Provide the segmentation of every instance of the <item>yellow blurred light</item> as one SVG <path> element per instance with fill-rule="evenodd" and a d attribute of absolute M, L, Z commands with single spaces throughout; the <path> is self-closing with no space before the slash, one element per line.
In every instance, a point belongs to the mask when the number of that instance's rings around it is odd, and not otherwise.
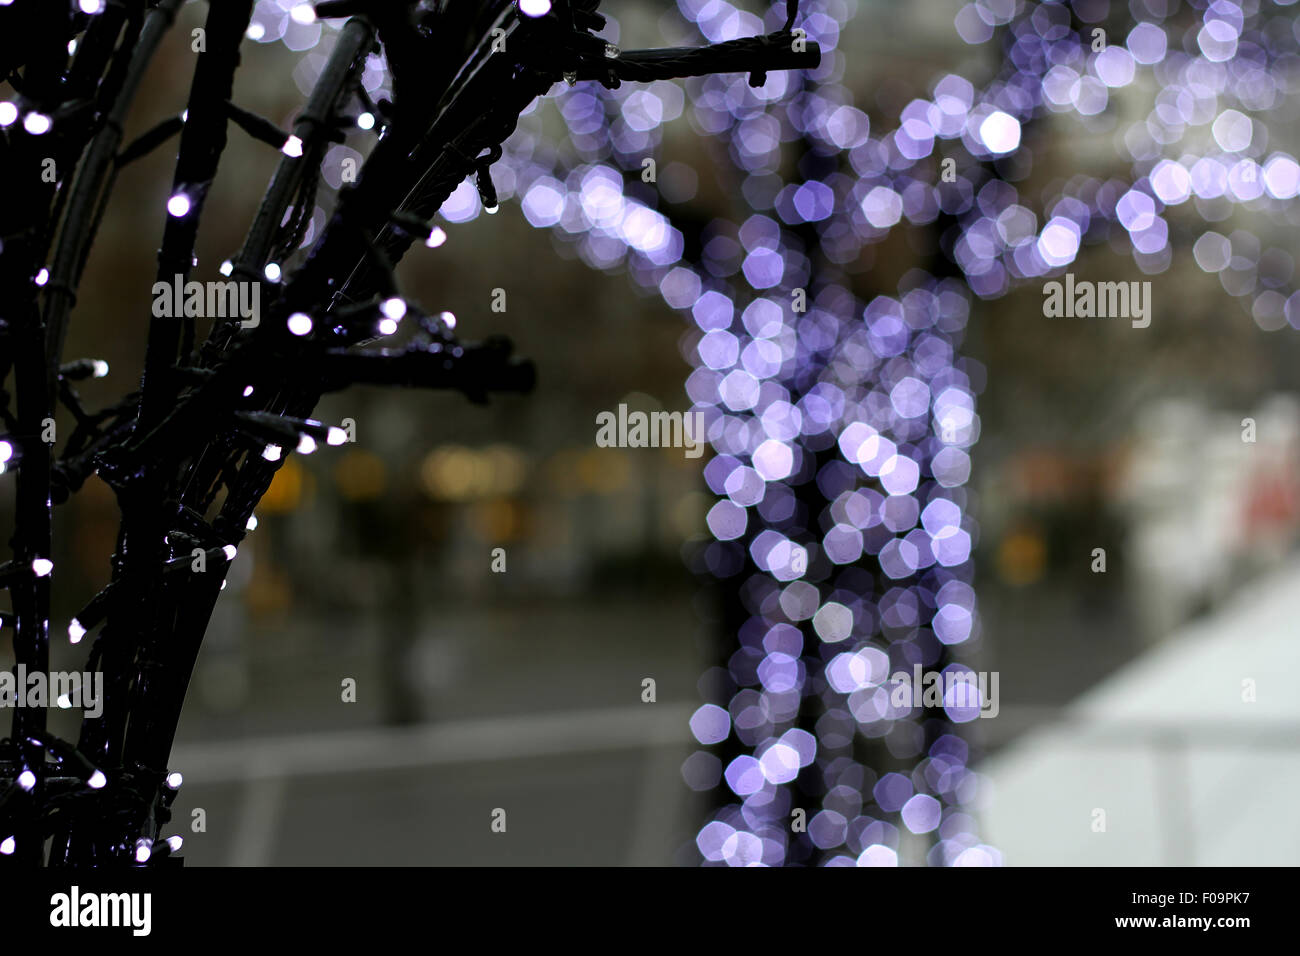
<path fill-rule="evenodd" d="M 1000 575 L 1007 583 L 1017 586 L 1024 586 L 1034 583 L 1042 577 L 1046 566 L 1046 545 L 1042 535 L 1035 531 L 1017 531 L 1006 536 L 999 545 L 997 553 L 997 564 Z"/>
<path fill-rule="evenodd" d="M 363 501 L 372 500 L 382 497 L 387 485 L 387 473 L 382 459 L 374 453 L 360 449 L 354 449 L 347 452 L 339 461 L 334 469 L 334 478 L 343 497 L 353 501 Z"/>
<path fill-rule="evenodd" d="M 621 449 L 591 449 L 582 455 L 578 463 L 578 478 L 585 489 L 602 494 L 611 494 L 623 488 L 628 483 L 630 476 L 630 463 L 628 457 Z"/>
<path fill-rule="evenodd" d="M 285 513 L 295 510 L 303 500 L 306 482 L 303 470 L 296 458 L 289 457 L 275 474 L 269 487 L 258 506 L 259 512 L 268 514 Z"/>

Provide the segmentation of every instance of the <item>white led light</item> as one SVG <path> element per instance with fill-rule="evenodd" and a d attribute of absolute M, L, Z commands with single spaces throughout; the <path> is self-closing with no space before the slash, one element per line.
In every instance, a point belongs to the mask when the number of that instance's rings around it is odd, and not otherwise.
<path fill-rule="evenodd" d="M 266 265 L 264 269 L 264 274 L 269 281 L 278 281 L 282 274 L 280 266 L 276 263 L 272 262 Z"/>
<path fill-rule="evenodd" d="M 182 193 L 174 194 L 168 201 L 167 206 L 168 213 L 175 218 L 181 218 L 187 215 L 193 206 L 188 196 Z"/>
<path fill-rule="evenodd" d="M 303 336 L 307 335 L 312 331 L 313 323 L 312 318 L 304 313 L 298 312 L 289 316 L 287 324 L 290 332 L 296 336 Z"/>
<path fill-rule="evenodd" d="M 543 16 L 550 12 L 552 5 L 551 0 L 519 0 L 519 6 L 520 12 L 527 16 L 536 18 Z"/>
<path fill-rule="evenodd" d="M 166 779 L 166 783 L 169 788 L 177 791 L 181 786 L 183 782 L 183 775 L 177 771 L 170 772 Z"/>
<path fill-rule="evenodd" d="M 237 548 L 232 544 L 226 544 L 222 549 L 223 554 L 228 562 L 233 560 L 237 553 Z"/>
<path fill-rule="evenodd" d="M 438 248 L 446 242 L 447 238 L 446 232 L 440 227 L 434 226 L 424 244 L 429 248 Z"/>
<path fill-rule="evenodd" d="M 97 14 L 103 11 L 105 7 L 104 0 L 79 0 L 79 7 L 82 12 L 92 15 Z"/>
<path fill-rule="evenodd" d="M 303 143 L 301 139 L 295 135 L 290 135 L 281 148 L 281 152 L 286 156 L 292 158 L 297 158 L 303 156 Z"/>
<path fill-rule="evenodd" d="M 398 321 L 402 319 L 406 313 L 407 307 L 405 301 L 400 298 L 393 297 L 384 301 L 381 306 L 381 310 L 385 316 L 393 320 Z"/>
<path fill-rule="evenodd" d="M 49 279 L 49 270 L 46 268 L 41 268 L 35 277 L 34 281 L 36 285 L 41 286 L 46 285 Z"/>
<path fill-rule="evenodd" d="M 326 440 L 328 445 L 333 446 L 338 446 L 347 442 L 347 432 L 340 428 L 332 426 L 328 428 Z"/>
<path fill-rule="evenodd" d="M 57 704 L 60 709 L 71 709 L 73 705 L 70 696 L 65 693 L 57 698 Z"/>
<path fill-rule="evenodd" d="M 108 362 L 103 360 L 94 360 L 93 365 L 93 377 L 98 378 L 102 378 L 108 375 L 110 367 Z"/>
<path fill-rule="evenodd" d="M 268 461 L 278 461 L 282 453 L 282 449 L 279 445 L 271 444 L 265 447 L 262 453 L 262 457 Z"/>
<path fill-rule="evenodd" d="M 165 842 L 171 852 L 179 852 L 183 845 L 183 838 L 178 835 L 174 835 L 166 838 Z"/>
<path fill-rule="evenodd" d="M 18 784 L 24 791 L 31 791 L 36 786 L 36 776 L 29 768 L 20 773 L 17 779 Z"/>
<path fill-rule="evenodd" d="M 230 259 L 222 262 L 219 268 L 220 275 L 229 276 L 233 273 L 233 264 Z"/>
<path fill-rule="evenodd" d="M 0 854 L 7 855 L 12 855 L 15 851 L 16 846 L 14 838 L 12 837 L 7 837 L 2 841 L 0 841 Z"/>
<path fill-rule="evenodd" d="M 142 839 L 137 842 L 135 853 L 135 858 L 137 862 L 142 864 L 147 862 L 150 858 L 152 854 L 152 850 L 149 841 Z"/>
<path fill-rule="evenodd" d="M 13 124 L 16 120 L 18 116 L 18 109 L 12 102 L 6 101 L 0 101 L 0 127 L 7 127 Z"/>
<path fill-rule="evenodd" d="M 490 215 L 495 215 L 499 210 L 500 206 L 495 204 L 493 205 L 483 207 L 485 212 Z"/>
<path fill-rule="evenodd" d="M 250 385 L 245 387 L 242 393 L 244 397 L 248 397 L 253 394 L 254 390 L 253 386 Z"/>
<path fill-rule="evenodd" d="M 258 518 L 254 515 L 251 514 L 246 524 L 246 530 L 250 532 L 257 529 L 258 523 Z"/>
<path fill-rule="evenodd" d="M 300 438 L 297 448 L 299 454 L 307 455 L 312 453 L 317 449 L 317 444 L 315 440 L 312 436 L 304 434 Z"/>
<path fill-rule="evenodd" d="M 52 123 L 49 117 L 43 114 L 36 112 L 30 112 L 24 119 L 23 125 L 27 132 L 33 135 L 42 135 L 50 130 Z"/>
<path fill-rule="evenodd" d="M 381 335 L 393 335 L 398 329 L 398 323 L 392 319 L 385 318 L 380 321 L 378 325 L 378 330 Z"/>
<path fill-rule="evenodd" d="M 439 317 L 449 329 L 455 329 L 457 322 L 457 318 L 453 312 L 445 311 L 440 313 Z"/>
<path fill-rule="evenodd" d="M 290 17 L 297 23 L 301 25 L 309 25 L 315 22 L 316 16 L 314 9 L 310 4 L 306 3 L 295 5 L 290 11 Z"/>
<path fill-rule="evenodd" d="M 248 27 L 245 34 L 248 39 L 255 41 L 261 40 L 266 35 L 266 29 L 264 25 L 257 22 L 252 22 Z"/>
<path fill-rule="evenodd" d="M 95 770 L 87 780 L 87 785 L 92 789 L 101 789 L 107 785 L 107 778 L 103 772 L 99 770 Z"/>
<path fill-rule="evenodd" d="M 356 123 L 357 127 L 363 130 L 372 130 L 375 124 L 375 118 L 373 114 L 369 112 L 363 112 L 357 116 Z"/>
<path fill-rule="evenodd" d="M 14 450 L 12 445 L 9 441 L 0 440 L 0 463 L 7 462 L 12 459 Z"/>
<path fill-rule="evenodd" d="M 79 643 L 86 633 L 86 629 L 75 617 L 69 622 L 68 633 L 71 644 L 75 644 Z"/>
<path fill-rule="evenodd" d="M 46 558 L 35 558 L 32 563 L 32 569 L 37 577 L 43 577 L 47 576 L 52 572 L 53 566 L 53 562 Z"/>

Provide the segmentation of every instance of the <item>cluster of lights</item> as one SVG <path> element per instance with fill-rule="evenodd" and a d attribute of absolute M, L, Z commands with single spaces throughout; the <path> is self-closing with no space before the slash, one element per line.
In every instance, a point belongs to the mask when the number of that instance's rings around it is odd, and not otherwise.
<path fill-rule="evenodd" d="M 1156 275 L 1172 263 L 1169 222 L 1178 215 L 1195 230 L 1194 259 L 1267 330 L 1300 326 L 1300 297 L 1290 290 L 1295 256 L 1241 228 L 1205 229 L 1241 208 L 1291 228 L 1299 224 L 1300 162 L 1269 142 L 1252 115 L 1281 105 L 1296 52 L 1292 19 L 1260 4 L 1210 0 L 1196 4 L 1198 22 L 1179 27 L 1166 0 L 1131 0 L 1137 25 L 1099 50 L 1092 49 L 1090 25 L 1107 22 L 1113 3 L 1030 4 L 977 0 L 960 9 L 954 28 L 972 46 L 1003 37 L 1002 71 L 981 89 L 957 73 L 943 76 L 878 133 L 842 82 L 846 57 L 834 47 L 858 6 L 834 0 L 804 0 L 800 24 L 824 47 L 823 64 L 806 77 L 776 71 L 756 90 L 739 74 L 691 80 L 690 104 L 676 83 L 628 84 L 613 92 L 590 85 L 561 89 L 556 101 L 580 163 L 563 169 L 539 122 L 521 122 L 493 176 L 500 198 L 517 197 L 527 221 L 571 243 L 593 269 L 620 270 L 693 318 L 698 335 L 688 394 L 705 416 L 715 455 L 704 475 L 718 498 L 707 519 L 714 541 L 703 552 L 708 569 L 734 579 L 750 615 L 721 682 L 734 689 L 696 712 L 690 727 L 705 749 L 734 739 L 747 751 L 725 765 L 703 748 L 682 766 L 688 784 L 700 790 L 722 786 L 735 798 L 698 832 L 697 847 L 708 862 L 736 865 L 816 860 L 826 865 L 898 865 L 901 828 L 931 838 L 930 863 L 986 866 L 1001 861 L 997 850 L 978 841 L 970 807 L 979 784 L 965 743 L 955 731 L 923 737 L 918 715 L 889 703 L 883 681 L 898 669 L 955 659 L 978 631 L 969 559 L 974 523 L 967 511 L 968 450 L 978 438 L 976 368 L 958 353 L 973 298 L 996 299 L 1018 284 L 1063 273 L 1087 245 L 1127 246 L 1140 270 Z M 685 242 L 666 215 L 624 190 L 625 176 L 658 150 L 665 125 L 689 109 L 695 127 L 720 139 L 743 176 L 741 192 L 754 213 L 743 222 L 710 224 L 697 262 L 683 262 Z M 1043 113 L 1073 114 L 1088 134 L 1112 136 L 1133 163 L 1128 181 L 1074 175 L 1040 198 L 1016 188 L 1034 161 L 1024 127 Z M 838 269 L 863 260 L 897 226 L 932 224 L 941 214 L 957 220 L 956 280 L 911 271 L 894 294 L 858 302 Z M 783 21 L 774 6 L 763 19 L 724 0 L 678 0 L 679 11 L 711 44 L 769 32 Z M 782 144 L 800 137 L 837 167 L 794 183 L 780 179 Z M 1149 114 L 1116 131 L 1109 101 L 1140 83 L 1158 87 Z M 883 741 L 908 772 L 879 773 L 851 757 L 855 735 Z M 671 202 L 689 201 L 698 189 L 694 170 L 671 161 L 660 168 L 658 191 Z M 487 211 L 467 180 L 439 212 L 457 224 Z M 789 832 L 793 788 L 822 795 L 804 836 Z M 797 725 L 801 701 L 816 693 L 821 714 L 811 732 Z M 815 264 L 791 227 L 816 230 L 820 262 Z M 794 518 L 812 486 L 823 498 L 823 513 Z M 521 14 L 544 17 L 548 0 L 518 0 Z M 369 64 L 362 83 L 372 94 L 389 80 Z M 952 726 L 974 717 L 954 704 L 944 708 Z M 807 289 L 807 311 L 791 309 L 796 289 Z M 938 175 L 943 159 L 956 164 L 956 178 Z M 436 226 L 425 244 L 434 248 L 447 238 Z"/>

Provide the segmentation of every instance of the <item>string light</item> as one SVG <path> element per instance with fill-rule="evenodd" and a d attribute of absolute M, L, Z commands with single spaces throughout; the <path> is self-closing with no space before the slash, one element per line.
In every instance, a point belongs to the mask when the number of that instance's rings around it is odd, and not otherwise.
<path fill-rule="evenodd" d="M 297 447 L 298 454 L 307 455 L 312 454 L 317 448 L 317 444 L 314 438 L 309 435 L 303 434 L 300 437 Z"/>
<path fill-rule="evenodd" d="M 170 215 L 175 218 L 182 218 L 189 214 L 192 207 L 191 199 L 185 193 L 177 193 L 168 200 L 167 206 L 167 210 Z"/>
<path fill-rule="evenodd" d="M 264 267 L 264 274 L 267 279 L 273 282 L 278 282 L 281 277 L 281 268 L 279 264 L 271 262 Z"/>
<path fill-rule="evenodd" d="M 107 777 L 101 770 L 94 770 L 87 780 L 87 787 L 95 790 L 102 789 L 107 785 Z"/>
<path fill-rule="evenodd" d="M 440 227 L 434 225 L 425 241 L 425 245 L 429 248 L 437 248 L 443 245 L 447 239 L 447 233 Z"/>
<path fill-rule="evenodd" d="M 179 790 L 183 783 L 183 775 L 178 771 L 171 771 L 166 778 L 166 785 L 173 790 Z"/>
<path fill-rule="evenodd" d="M 0 854 L 7 855 L 11 855 L 15 852 L 16 846 L 15 839 L 11 835 L 0 842 Z"/>
<path fill-rule="evenodd" d="M 35 558 L 32 563 L 32 569 L 37 577 L 45 577 L 50 575 L 53 569 L 53 562 L 46 558 Z"/>
<path fill-rule="evenodd" d="M 0 128 L 5 128 L 11 125 L 17 120 L 19 113 L 18 108 L 11 101 L 0 101 Z"/>
<path fill-rule="evenodd" d="M 303 154 L 303 142 L 297 135 L 290 135 L 282 147 L 281 152 L 286 156 L 292 158 L 300 158 Z"/>
<path fill-rule="evenodd" d="M 550 12 L 552 8 L 551 0 L 519 0 L 519 6 L 520 12 L 529 17 L 536 18 L 544 16 Z"/>
<path fill-rule="evenodd" d="M 366 111 L 359 114 L 356 119 L 356 124 L 358 128 L 368 131 L 374 128 L 375 124 L 375 116 L 371 113 Z"/>
<path fill-rule="evenodd" d="M 313 323 L 312 318 L 304 313 L 298 312 L 290 315 L 287 323 L 289 331 L 296 336 L 306 336 L 312 331 Z"/>
<path fill-rule="evenodd" d="M 52 126 L 52 122 L 50 118 L 44 114 L 35 111 L 27 113 L 23 121 L 24 128 L 30 135 L 42 135 L 48 132 Z"/>
<path fill-rule="evenodd" d="M 19 775 L 17 779 L 18 785 L 24 790 L 30 792 L 36 785 L 37 780 L 35 774 L 29 769 L 25 769 Z"/>
<path fill-rule="evenodd" d="M 84 628 L 78 619 L 74 618 L 69 622 L 68 633 L 70 643 L 74 644 L 78 644 L 82 639 L 86 633 L 86 628 Z"/>
<path fill-rule="evenodd" d="M 404 300 L 395 296 L 384 301 L 381 306 L 382 313 L 391 320 L 400 321 L 405 315 L 407 311 L 407 306 Z"/>
<path fill-rule="evenodd" d="M 281 446 L 274 444 L 269 444 L 262 450 L 262 457 L 266 460 L 272 462 L 277 461 L 281 458 L 282 452 Z"/>

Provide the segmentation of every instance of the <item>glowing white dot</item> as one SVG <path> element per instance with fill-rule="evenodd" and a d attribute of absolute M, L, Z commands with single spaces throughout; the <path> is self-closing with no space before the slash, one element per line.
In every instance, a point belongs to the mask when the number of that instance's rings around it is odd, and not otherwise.
<path fill-rule="evenodd" d="M 16 120 L 18 116 L 18 109 L 12 102 L 6 101 L 0 101 L 0 127 L 7 127 L 13 124 Z"/>
<path fill-rule="evenodd" d="M 176 853 L 183 847 L 183 838 L 178 835 L 174 835 L 166 838 L 165 842 L 171 852 Z"/>
<path fill-rule="evenodd" d="M 299 312 L 289 316 L 288 321 L 288 328 L 290 332 L 296 336 L 305 336 L 311 332 L 313 327 L 313 322 L 311 318 L 304 313 Z"/>
<path fill-rule="evenodd" d="M 380 321 L 378 325 L 378 330 L 381 335 L 393 335 L 398 329 L 398 323 L 392 319 L 385 318 Z"/>
<path fill-rule="evenodd" d="M 375 124 L 375 118 L 373 114 L 367 111 L 359 114 L 356 119 L 356 123 L 357 127 L 363 130 L 372 130 Z"/>
<path fill-rule="evenodd" d="M 43 286 L 48 283 L 49 275 L 49 270 L 46 268 L 42 268 L 37 274 L 34 281 L 36 285 Z"/>
<path fill-rule="evenodd" d="M 104 0 L 79 0 L 79 7 L 82 12 L 92 15 L 102 12 L 105 6 Z"/>
<path fill-rule="evenodd" d="M 135 858 L 138 863 L 144 863 L 148 861 L 152 854 L 151 846 L 148 841 L 143 839 L 137 842 L 135 853 Z"/>
<path fill-rule="evenodd" d="M 75 54 L 77 46 L 77 42 L 75 38 L 68 42 L 67 48 L 69 55 Z"/>
<path fill-rule="evenodd" d="M 95 770 L 87 780 L 87 785 L 93 789 L 101 789 L 106 786 L 107 782 L 106 775 L 100 770 Z"/>
<path fill-rule="evenodd" d="M 227 580 L 223 579 L 220 590 L 224 591 L 226 589 L 227 585 Z"/>
<path fill-rule="evenodd" d="M 315 22 L 316 16 L 314 9 L 310 4 L 306 3 L 295 5 L 290 11 L 290 17 L 297 23 L 303 25 L 309 25 Z"/>
<path fill-rule="evenodd" d="M 182 112 L 180 116 L 183 122 L 187 122 L 188 118 L 188 111 L 187 109 Z"/>
<path fill-rule="evenodd" d="M 281 268 L 277 263 L 271 262 L 266 265 L 264 269 L 264 274 L 269 281 L 279 281 L 282 273 Z"/>
<path fill-rule="evenodd" d="M 79 643 L 86 633 L 86 628 L 74 617 L 69 624 L 68 631 L 70 642 L 74 644 Z"/>
<path fill-rule="evenodd" d="M 256 530 L 259 521 L 255 515 L 251 515 L 246 524 L 246 530 L 250 532 Z"/>
<path fill-rule="evenodd" d="M 50 130 L 52 123 L 49 117 L 43 114 L 36 112 L 30 112 L 24 119 L 23 125 L 27 132 L 33 135 L 42 135 Z"/>
<path fill-rule="evenodd" d="M 15 852 L 16 845 L 13 837 L 8 837 L 1 841 L 0 842 L 0 854 L 11 855 Z"/>
<path fill-rule="evenodd" d="M 317 444 L 315 440 L 312 436 L 304 434 L 300 438 L 297 448 L 299 454 L 307 455 L 312 453 L 317 449 Z"/>
<path fill-rule="evenodd" d="M 265 447 L 262 453 L 262 457 L 268 461 L 278 461 L 283 451 L 279 445 L 271 444 Z"/>
<path fill-rule="evenodd" d="M 442 322 L 450 329 L 454 329 L 457 324 L 457 318 L 453 312 L 445 311 L 438 315 Z"/>
<path fill-rule="evenodd" d="M 332 426 L 327 431 L 326 441 L 329 446 L 338 446 L 347 442 L 347 432 L 340 428 Z"/>
<path fill-rule="evenodd" d="M 24 791 L 31 791 L 36 786 L 36 775 L 29 769 L 21 772 L 17 779 L 18 784 Z"/>
<path fill-rule="evenodd" d="M 438 248 L 446 242 L 447 238 L 446 232 L 440 227 L 434 226 L 424 244 L 429 248 Z"/>
<path fill-rule="evenodd" d="M 12 444 L 10 442 L 0 440 L 0 462 L 7 462 L 12 459 L 14 451 Z"/>
<path fill-rule="evenodd" d="M 297 158 L 303 156 L 303 143 L 301 139 L 295 135 L 290 135 L 281 148 L 281 152 L 286 156 L 292 158 Z"/>
<path fill-rule="evenodd" d="M 93 377 L 98 378 L 102 378 L 108 375 L 110 369 L 109 362 L 102 360 L 94 360 L 93 365 Z"/>
<path fill-rule="evenodd" d="M 222 553 L 228 562 L 233 560 L 237 553 L 237 548 L 232 544 L 228 544 L 222 547 Z"/>
<path fill-rule="evenodd" d="M 167 204 L 167 208 L 168 212 L 172 217 L 181 218 L 187 215 L 193 206 L 188 196 L 182 193 L 178 193 L 170 198 Z"/>
<path fill-rule="evenodd" d="M 484 206 L 484 212 L 490 215 L 495 215 L 499 210 L 499 205 Z"/>
<path fill-rule="evenodd" d="M 230 259 L 222 262 L 219 268 L 220 275 L 229 276 L 233 273 L 233 264 Z"/>
<path fill-rule="evenodd" d="M 540 17 L 545 15 L 550 12 L 552 5 L 551 0 L 519 0 L 519 9 L 525 15 L 531 17 Z"/>
<path fill-rule="evenodd" d="M 52 572 L 53 564 L 51 560 L 44 558 L 35 558 L 32 563 L 32 568 L 37 577 L 43 577 L 47 576 Z"/>
<path fill-rule="evenodd" d="M 179 771 L 174 771 L 169 773 L 166 779 L 166 783 L 169 788 L 175 790 L 179 789 L 183 782 L 183 776 Z"/>
<path fill-rule="evenodd" d="M 248 39 L 255 41 L 259 41 L 265 36 L 266 30 L 264 25 L 258 22 L 252 22 L 248 27 L 245 34 Z"/>
<path fill-rule="evenodd" d="M 990 151 L 996 154 L 1005 154 L 1014 150 L 1020 145 L 1021 133 L 1020 123 L 1012 116 L 1002 111 L 993 111 L 980 125 L 979 138 Z"/>
<path fill-rule="evenodd" d="M 244 397 L 248 397 L 253 394 L 254 390 L 253 386 L 250 385 L 245 387 L 242 393 Z"/>
<path fill-rule="evenodd" d="M 384 301 L 381 306 L 381 310 L 385 316 L 396 321 L 403 318 L 407 310 L 407 306 L 404 300 L 396 297 L 392 297 Z"/>
<path fill-rule="evenodd" d="M 71 709 L 73 706 L 69 695 L 65 693 L 65 694 L 59 696 L 57 703 L 58 707 L 62 709 Z"/>

